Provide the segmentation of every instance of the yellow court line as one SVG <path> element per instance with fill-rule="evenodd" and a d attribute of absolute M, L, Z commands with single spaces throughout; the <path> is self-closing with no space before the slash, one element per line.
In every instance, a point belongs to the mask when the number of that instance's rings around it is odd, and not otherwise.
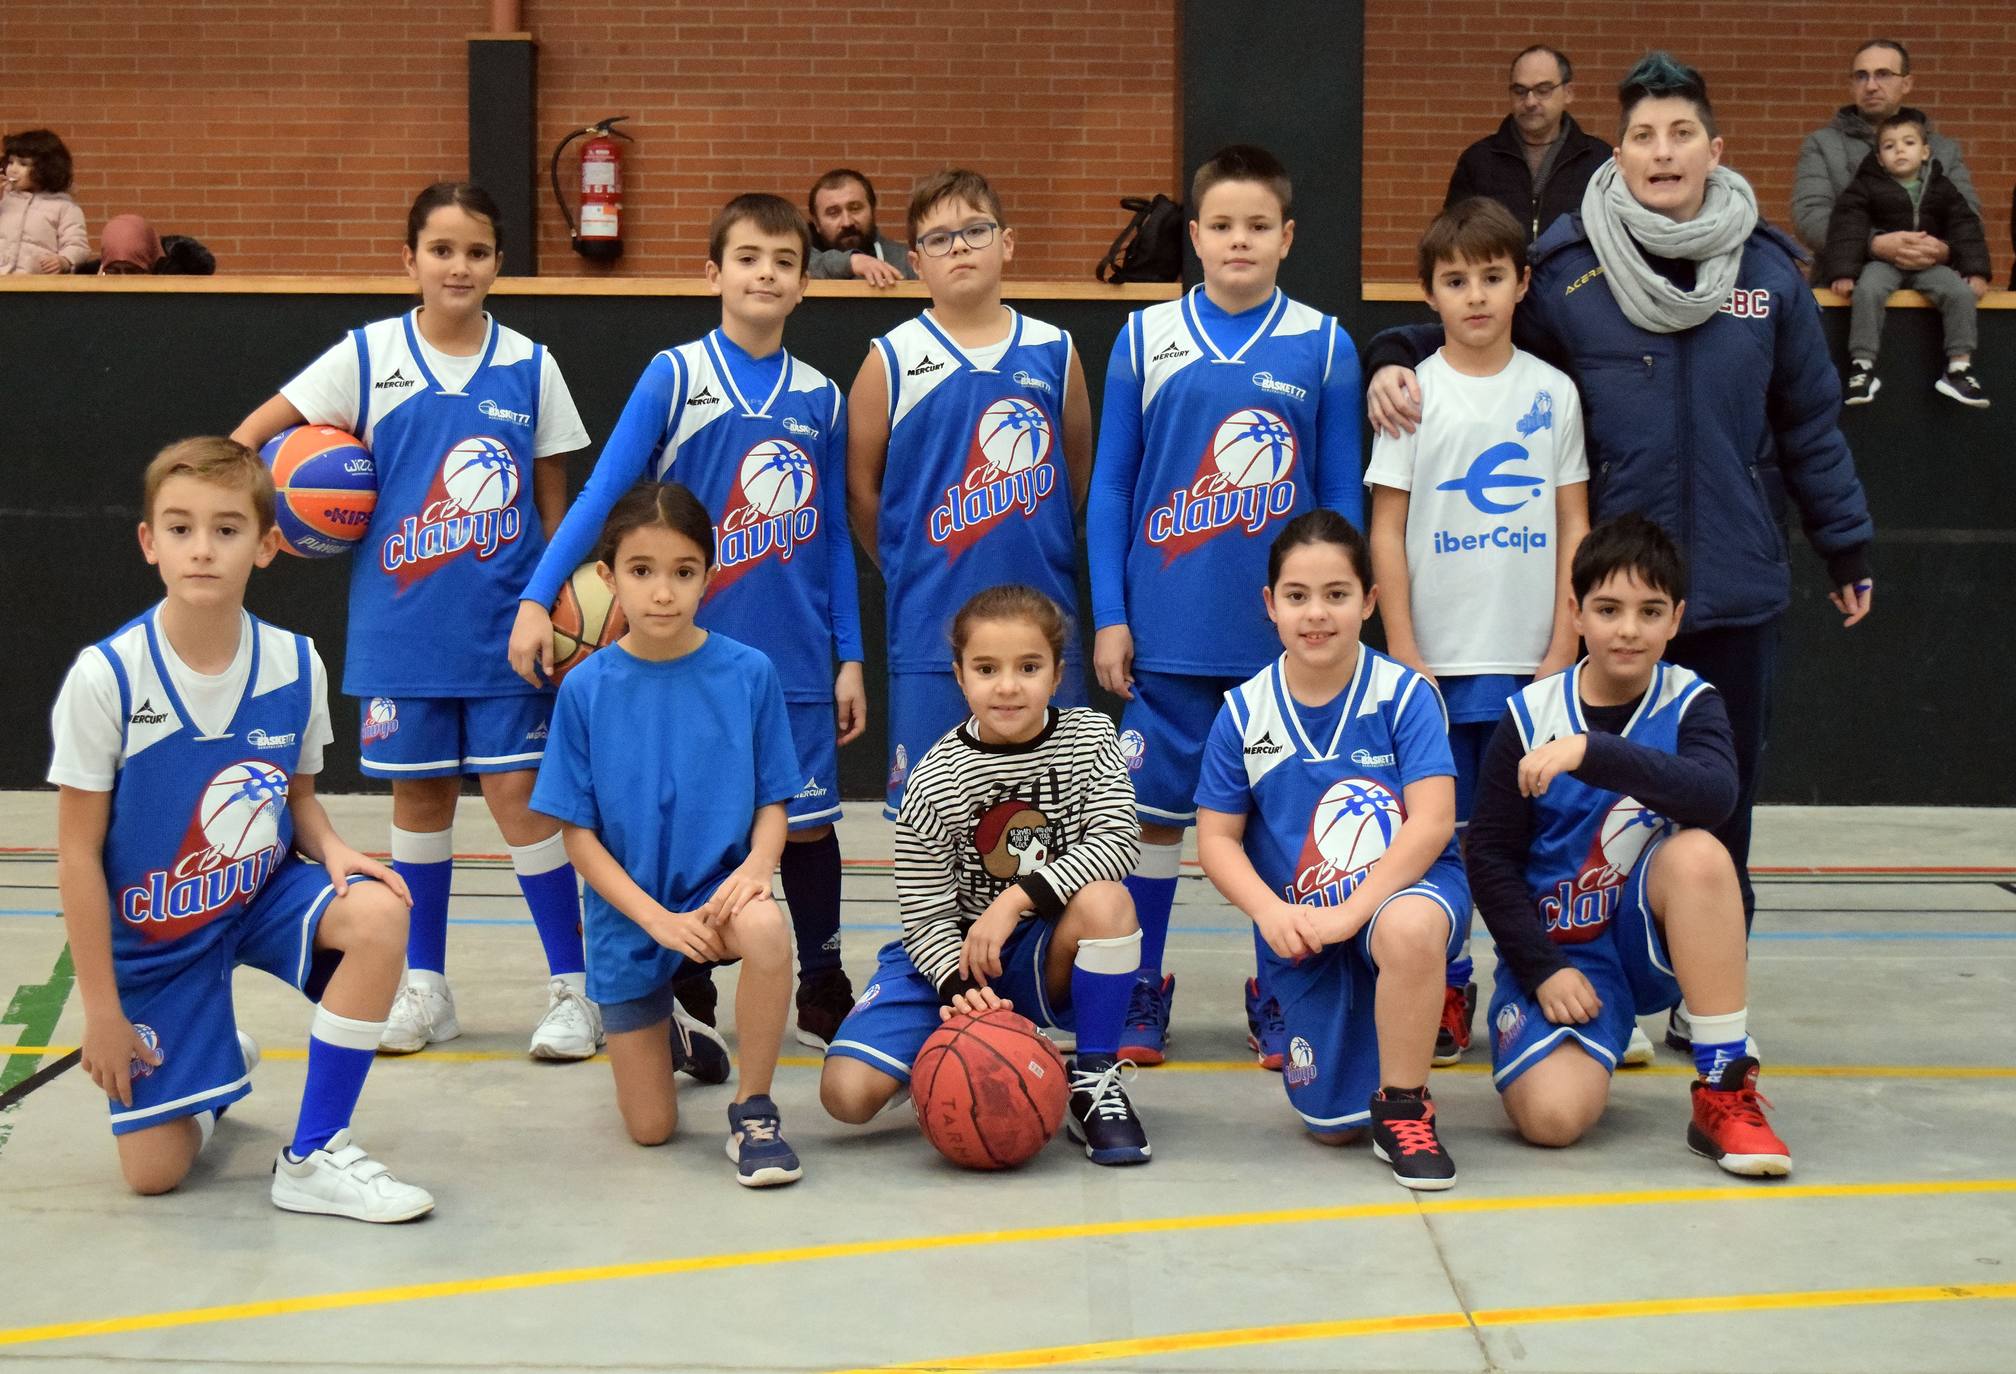
<path fill-rule="evenodd" d="M 1470 1198 L 1409 1198 L 1394 1202 L 1167 1217 L 891 1238 L 538 1271 L 364 1289 L 80 1321 L 0 1329 L 0 1346 L 85 1338 L 448 1298 L 532 1290 L 610 1281 L 981 1247 L 1432 1215 L 1453 1215 L 1616 1207 L 1776 1202 L 1823 1199 L 1884 1199 L 2016 1194 L 2016 1178 L 1822 1185 L 1780 1184 Z"/>
<path fill-rule="evenodd" d="M 1765 1079 L 1810 1078 L 2016 1079 L 2015 1066 L 1895 1065 L 1765 1065 Z M 523 1051 L 429 1050 L 410 1056 L 383 1056 L 378 1062 L 443 1063 L 533 1063 Z M 1151 1078 L 1165 1073 L 1226 1072 L 1265 1072 L 1251 1059 L 1228 1060 L 1170 1060 L 1143 1072 Z M 1676 1064 L 1620 1069 L 1619 1078 L 1694 1078 L 1695 1069 Z M 0 1058 L 13 1055 L 41 1056 L 66 1054 L 77 1046 L 69 1045 L 0 1045 Z M 308 1054 L 304 1048 L 276 1047 L 262 1050 L 262 1059 L 280 1062 L 304 1062 Z M 1477 1061 L 1435 1069 L 1435 1074 L 1489 1074 L 1491 1065 Z M 777 1062 L 780 1067 L 820 1068 L 824 1061 L 814 1056 L 781 1056 Z M 606 1055 L 598 1054 L 592 1058 L 606 1063 Z"/>
<path fill-rule="evenodd" d="M 1166 1354 L 1475 1327 L 1481 1329 L 1561 1323 L 1748 1312 L 1813 1310 L 1866 1305 L 2016 1299 L 2016 1283 L 1797 1291 L 1478 1310 L 1225 1329 L 1047 1347 L 842 1371 L 835 1374 L 885 1374 L 889 1371 L 929 1371 L 933 1374 L 966 1374 L 970 1371 L 1022 1370 Z"/>

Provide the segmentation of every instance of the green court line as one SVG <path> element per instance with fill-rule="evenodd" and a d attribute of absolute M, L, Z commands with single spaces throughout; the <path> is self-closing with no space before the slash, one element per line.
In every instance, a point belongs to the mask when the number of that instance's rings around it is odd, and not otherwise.
<path fill-rule="evenodd" d="M 74 970 L 67 942 L 60 951 L 48 980 L 39 984 L 23 984 L 15 992 L 0 1020 L 0 1025 L 15 1025 L 22 1028 L 20 1044 L 47 1044 L 74 985 Z M 0 1094 L 36 1071 L 41 1061 L 40 1056 L 5 1056 L 0 1065 Z M 13 1108 L 0 1114 L 0 1150 L 4 1150 L 14 1127 Z"/>

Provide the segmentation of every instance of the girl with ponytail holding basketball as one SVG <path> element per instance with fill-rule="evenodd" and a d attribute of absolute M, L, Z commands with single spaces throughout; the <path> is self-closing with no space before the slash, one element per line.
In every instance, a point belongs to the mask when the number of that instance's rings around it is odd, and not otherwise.
<path fill-rule="evenodd" d="M 654 1146 L 670 1138 L 678 1120 L 675 1070 L 680 1054 L 692 1055 L 692 1033 L 676 1014 L 673 978 L 682 964 L 740 961 L 735 1008 L 741 1075 L 726 1148 L 743 1186 L 790 1184 L 801 1172 L 769 1093 L 791 998 L 791 932 L 769 889 L 785 841 L 788 805 L 802 782 L 778 672 L 763 654 L 694 620 L 715 570 L 713 529 L 707 509 L 683 486 L 645 481 L 618 500 L 601 535 L 598 570 L 627 618 L 627 634 L 571 670 L 561 685 L 532 806 L 561 825 L 568 854 L 589 886 L 584 909 L 589 991 L 604 1019 L 619 1111 L 633 1141 Z"/>
<path fill-rule="evenodd" d="M 841 961 L 840 916 L 842 858 L 833 823 L 841 814 L 837 750 L 862 734 L 866 721 L 856 570 L 845 501 L 846 416 L 838 386 L 784 348 L 785 323 L 803 297 L 811 232 L 798 208 L 774 195 L 746 194 L 729 201 L 711 224 L 705 277 L 721 299 L 721 326 L 699 339 L 662 351 L 644 369 L 584 488 L 523 591 L 509 645 L 512 667 L 531 684 L 553 671 L 552 623 L 547 610 L 591 549 L 617 499 L 639 479 L 677 477 L 710 511 L 718 566 L 700 612 L 700 622 L 764 652 L 779 669 L 802 773 L 791 803 L 780 874 L 798 949 L 797 1035 L 822 1051 L 854 1001 Z M 716 996 L 704 966 L 681 968 L 678 992 L 683 1011 L 702 1026 L 714 1025 Z M 703 1082 L 725 1079 L 727 1056 L 703 1030 L 685 1070 Z"/>
<path fill-rule="evenodd" d="M 1254 921 L 1284 1025 L 1286 1093 L 1311 1136 L 1326 1144 L 1349 1144 L 1370 1126 L 1375 1154 L 1411 1189 L 1447 1189 L 1456 1181 L 1453 1161 L 1439 1139 L 1427 1082 L 1443 1005 L 1446 964 L 1460 947 L 1471 899 L 1454 841 L 1454 770 L 1442 701 L 1427 678 L 1359 642 L 1376 601 L 1368 542 L 1342 515 L 1318 509 L 1292 520 L 1270 546 L 1264 602 L 1285 652 L 1265 670 L 1227 694 L 1207 741 L 1197 794 L 1200 861 L 1218 891 Z"/>
<path fill-rule="evenodd" d="M 545 746 L 553 695 L 518 678 L 503 656 L 519 594 L 565 509 L 565 456 L 588 442 L 559 366 L 544 348 L 493 320 L 482 307 L 500 267 L 498 211 L 488 194 L 472 184 L 441 182 L 424 189 L 409 211 L 403 260 L 422 297 L 417 310 L 352 331 L 242 422 L 232 437 L 254 448 L 290 425 L 324 424 L 355 433 L 373 453 L 379 487 L 377 506 L 352 562 L 343 690 L 360 702 L 363 773 L 392 783 L 392 860 L 414 894 L 406 977 L 379 1049 L 406 1054 L 461 1034 L 444 968 L 454 819 L 463 776 L 475 775 L 506 843 L 547 959 L 548 1007 L 531 1040 L 532 1057 L 553 1060 L 589 1059 L 603 1041 L 599 1016 L 585 996 L 578 889 L 556 826 L 527 810 L 535 773 Z"/>
<path fill-rule="evenodd" d="M 1096 1164 L 1125 1165 L 1148 1162 L 1150 1146 L 1120 1080 L 1131 1064 L 1117 1055 L 1142 939 L 1123 880 L 1135 862 L 1139 843 L 1132 786 L 1111 720 L 1089 708 L 1058 710 L 1049 704 L 1059 685 L 1068 626 L 1056 602 L 1029 586 L 990 587 L 969 599 L 952 622 L 953 669 L 970 716 L 931 746 L 911 773 L 896 824 L 894 874 L 904 933 L 881 950 L 877 971 L 828 1049 L 821 1081 L 821 1102 L 837 1120 L 864 1124 L 907 1088 L 912 1064 L 934 1029 L 952 1015 L 1012 1006 L 1037 1023 L 1076 1031 L 1066 1128 Z"/>

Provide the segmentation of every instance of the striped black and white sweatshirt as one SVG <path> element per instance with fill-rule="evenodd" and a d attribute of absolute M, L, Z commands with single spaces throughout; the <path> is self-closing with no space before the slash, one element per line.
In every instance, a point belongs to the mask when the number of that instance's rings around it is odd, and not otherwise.
<path fill-rule="evenodd" d="M 906 951 L 915 967 L 947 998 L 972 986 L 958 976 L 959 953 L 969 925 L 1008 887 L 1018 884 L 1033 902 L 1032 918 L 1055 920 L 1078 889 L 1097 880 L 1124 880 L 1138 860 L 1139 832 L 1132 782 L 1111 721 L 1093 709 L 1051 710 L 1044 729 L 1029 742 L 994 746 L 980 741 L 970 720 L 935 743 L 915 766 L 907 782 L 894 840 L 894 872 Z"/>

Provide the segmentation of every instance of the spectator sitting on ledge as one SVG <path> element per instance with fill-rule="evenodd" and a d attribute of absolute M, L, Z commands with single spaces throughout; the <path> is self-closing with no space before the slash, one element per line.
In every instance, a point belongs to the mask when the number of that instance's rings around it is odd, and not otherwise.
<path fill-rule="evenodd" d="M 807 199 L 814 240 L 809 275 L 815 279 L 847 280 L 859 279 L 879 288 L 917 277 L 904 243 L 879 234 L 875 217 L 876 193 L 865 174 L 840 167 L 824 174 L 815 182 Z"/>

